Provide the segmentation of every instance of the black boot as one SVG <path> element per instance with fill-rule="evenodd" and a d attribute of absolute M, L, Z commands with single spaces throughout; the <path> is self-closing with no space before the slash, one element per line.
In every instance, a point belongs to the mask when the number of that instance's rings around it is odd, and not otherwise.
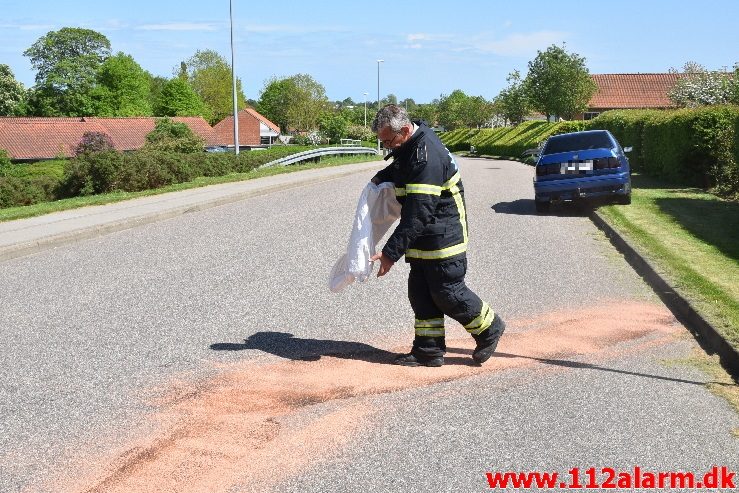
<path fill-rule="evenodd" d="M 505 323 L 496 313 L 490 327 L 477 336 L 473 336 L 477 343 L 476 347 L 472 355 L 474 361 L 478 364 L 482 364 L 490 358 L 496 350 L 499 340 L 505 329 Z"/>
<path fill-rule="evenodd" d="M 441 367 L 444 363 L 444 356 L 439 356 L 427 358 L 418 357 L 412 353 L 407 354 L 396 357 L 393 361 L 393 364 L 414 367 L 420 366 L 435 367 Z"/>

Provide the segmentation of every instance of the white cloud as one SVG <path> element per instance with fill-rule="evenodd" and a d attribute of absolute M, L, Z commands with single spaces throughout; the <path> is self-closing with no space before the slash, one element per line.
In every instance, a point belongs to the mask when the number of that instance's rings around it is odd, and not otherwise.
<path fill-rule="evenodd" d="M 560 44 L 569 37 L 569 33 L 556 31 L 543 31 L 539 32 L 522 34 L 514 34 L 509 36 L 504 39 L 495 41 L 488 41 L 480 40 L 474 43 L 474 46 L 481 51 L 503 56 L 530 56 L 535 54 L 537 50 L 544 50 L 549 46 L 553 44 Z"/>
<path fill-rule="evenodd" d="M 214 31 L 218 29 L 218 25 L 214 23 L 198 23 L 176 22 L 171 23 L 149 24 L 142 25 L 135 28 L 136 30 L 153 31 Z"/>
<path fill-rule="evenodd" d="M 47 31 L 52 29 L 56 26 L 48 24 L 0 24 L 0 29 L 15 29 L 25 31 Z"/>
<path fill-rule="evenodd" d="M 407 48 L 412 49 L 420 49 L 422 48 L 422 44 L 418 43 L 413 43 L 415 44 L 406 45 Z"/>
<path fill-rule="evenodd" d="M 414 34 L 408 34 L 407 37 L 407 41 L 410 42 L 425 40 L 428 40 L 432 38 L 428 35 L 423 33 L 418 33 Z"/>

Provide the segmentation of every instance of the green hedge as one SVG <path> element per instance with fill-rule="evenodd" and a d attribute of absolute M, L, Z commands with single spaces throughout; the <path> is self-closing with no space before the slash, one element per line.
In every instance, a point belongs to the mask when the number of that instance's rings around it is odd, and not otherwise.
<path fill-rule="evenodd" d="M 441 139 L 451 152 L 470 151 L 470 146 L 474 145 L 478 153 L 487 155 L 500 156 L 520 157 L 528 149 L 535 148 L 548 137 L 554 134 L 583 130 L 587 122 L 579 121 L 571 121 L 555 123 L 550 123 L 540 120 L 526 121 L 514 127 L 504 127 L 489 129 L 459 129 L 441 134 Z"/>
<path fill-rule="evenodd" d="M 0 208 L 28 205 L 65 198 L 118 191 L 141 191 L 193 180 L 198 177 L 208 177 L 247 172 L 276 159 L 314 148 L 293 146 L 277 146 L 270 149 L 241 152 L 238 157 L 230 153 L 196 153 L 186 154 L 145 149 L 128 153 L 110 151 L 83 154 L 76 158 L 26 164 L 14 164 L 4 167 L 0 182 Z"/>
<path fill-rule="evenodd" d="M 717 106 L 666 111 L 626 110 L 605 112 L 589 122 L 590 129 L 609 129 L 623 146 L 630 146 L 634 148 L 629 158 L 634 170 L 676 183 L 711 189 L 720 195 L 731 198 L 739 196 L 739 106 Z"/>
<path fill-rule="evenodd" d="M 612 132 L 623 147 L 633 147 L 629 160 L 634 170 L 675 183 L 707 188 L 724 197 L 739 198 L 739 106 L 717 106 L 692 109 L 670 110 L 619 110 L 606 112 L 589 121 L 572 121 L 553 123 L 542 121 L 527 121 L 517 126 L 491 129 L 459 129 L 441 134 L 441 139 L 451 151 L 468 151 L 473 144 L 478 153 L 486 155 L 520 157 L 524 151 L 535 147 L 551 135 L 581 130 L 606 129 Z"/>

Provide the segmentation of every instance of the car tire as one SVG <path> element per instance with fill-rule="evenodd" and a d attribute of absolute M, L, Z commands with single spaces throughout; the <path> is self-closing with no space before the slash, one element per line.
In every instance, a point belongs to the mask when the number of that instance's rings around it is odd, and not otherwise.
<path fill-rule="evenodd" d="M 617 199 L 617 203 L 623 205 L 630 205 L 632 201 L 631 198 L 631 193 L 629 192 L 628 194 L 619 196 Z"/>
<path fill-rule="evenodd" d="M 548 212 L 549 211 L 551 202 L 549 201 L 541 201 L 535 200 L 535 207 L 537 212 L 540 213 Z"/>

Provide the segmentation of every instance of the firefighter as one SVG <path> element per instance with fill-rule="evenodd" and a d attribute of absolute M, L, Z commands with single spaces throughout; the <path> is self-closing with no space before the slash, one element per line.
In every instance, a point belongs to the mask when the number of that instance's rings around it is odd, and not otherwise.
<path fill-rule="evenodd" d="M 505 327 L 503 320 L 464 283 L 467 266 L 466 252 L 468 236 L 463 187 L 458 167 L 453 157 L 432 130 L 422 121 L 411 122 L 405 110 L 398 105 L 387 105 L 379 110 L 372 124 L 372 129 L 389 153 L 385 159 L 393 158 L 392 162 L 372 178 L 372 183 L 394 182 L 397 200 L 402 204 L 400 221 L 380 253 L 373 256 L 372 261 L 379 260 L 378 277 L 384 276 L 403 255 L 410 266 L 408 282 L 408 297 L 415 316 L 415 336 L 411 352 L 397 357 L 393 362 L 400 365 L 438 367 L 444 365 L 445 341 L 444 316 L 449 316 L 459 322 L 474 338 L 476 345 L 472 358 L 478 364 L 482 364 L 492 356 Z"/>

